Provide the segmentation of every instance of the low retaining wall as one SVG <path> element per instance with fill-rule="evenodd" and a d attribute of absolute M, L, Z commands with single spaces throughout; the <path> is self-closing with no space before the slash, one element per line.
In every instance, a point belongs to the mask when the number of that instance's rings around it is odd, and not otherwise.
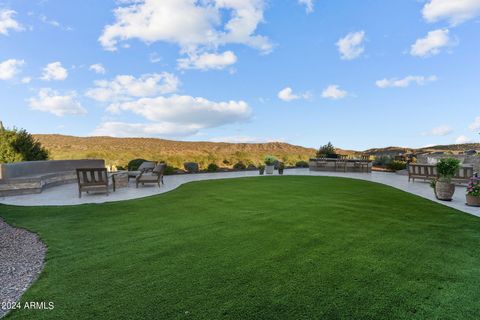
<path fill-rule="evenodd" d="M 54 186 L 71 183 L 76 181 L 76 174 L 75 169 L 80 168 L 104 168 L 105 164 L 104 160 L 97 160 L 77 160 L 37 161 L 0 164 L 0 196 L 9 196 L 16 195 L 40 193 L 43 189 Z"/>
<path fill-rule="evenodd" d="M 36 161 L 18 162 L 14 163 L 0 164 L 0 180 L 6 180 L 36 176 L 60 172 L 73 171 L 77 168 L 104 168 L 105 164 L 104 160 L 92 159 L 93 160 L 87 159 L 83 160 L 58 160 Z"/>

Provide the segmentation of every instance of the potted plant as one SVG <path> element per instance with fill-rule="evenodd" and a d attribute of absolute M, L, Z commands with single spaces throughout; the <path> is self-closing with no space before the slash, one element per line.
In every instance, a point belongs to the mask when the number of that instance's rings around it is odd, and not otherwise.
<path fill-rule="evenodd" d="M 264 174 L 265 170 L 265 166 L 264 165 L 260 165 L 259 168 L 259 174 L 262 175 Z"/>
<path fill-rule="evenodd" d="M 283 175 L 284 170 L 285 166 L 283 162 L 280 162 L 278 165 L 278 171 L 280 175 Z"/>
<path fill-rule="evenodd" d="M 466 201 L 467 205 L 471 206 L 480 207 L 480 178 L 476 177 L 472 177 L 467 187 L 466 197 Z"/>
<path fill-rule="evenodd" d="M 265 167 L 266 173 L 267 174 L 273 174 L 274 170 L 274 167 L 276 159 L 274 156 L 266 156 L 264 161 L 265 163 L 266 169 Z"/>
<path fill-rule="evenodd" d="M 455 190 L 455 186 L 451 180 L 459 168 L 460 166 L 460 160 L 453 158 L 442 158 L 437 164 L 437 170 L 439 177 L 436 182 L 435 187 L 436 195 L 437 199 L 447 201 L 451 201 Z"/>

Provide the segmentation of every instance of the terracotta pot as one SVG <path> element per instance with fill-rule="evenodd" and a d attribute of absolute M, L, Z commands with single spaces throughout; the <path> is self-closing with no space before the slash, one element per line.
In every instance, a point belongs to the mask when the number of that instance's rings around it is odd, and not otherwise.
<path fill-rule="evenodd" d="M 478 196 L 466 195 L 466 204 L 469 206 L 480 207 L 480 196 Z"/>
<path fill-rule="evenodd" d="M 436 184 L 435 188 L 437 199 L 445 201 L 451 201 L 454 193 L 455 191 L 455 185 L 449 182 L 439 181 L 437 181 Z"/>

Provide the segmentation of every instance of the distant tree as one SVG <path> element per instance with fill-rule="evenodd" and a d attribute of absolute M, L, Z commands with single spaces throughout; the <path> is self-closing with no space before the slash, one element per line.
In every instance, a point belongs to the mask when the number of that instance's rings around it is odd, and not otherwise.
<path fill-rule="evenodd" d="M 39 141 L 35 139 L 32 135 L 25 130 L 20 130 L 15 128 L 11 129 L 6 129 L 0 126 L 0 163 L 4 163 L 26 161 L 47 160 L 49 155 L 47 150 L 43 147 Z"/>
<path fill-rule="evenodd" d="M 335 154 L 335 147 L 331 144 L 333 143 L 329 142 L 327 144 L 321 147 L 320 148 L 317 153 L 318 158 L 319 157 L 324 156 L 331 154 Z"/>

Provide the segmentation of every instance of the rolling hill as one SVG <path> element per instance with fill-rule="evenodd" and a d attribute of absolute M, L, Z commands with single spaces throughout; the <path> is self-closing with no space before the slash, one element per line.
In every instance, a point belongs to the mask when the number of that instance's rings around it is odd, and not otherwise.
<path fill-rule="evenodd" d="M 305 160 L 315 155 L 316 150 L 279 142 L 265 143 L 227 143 L 205 142 L 192 142 L 176 141 L 152 138 L 124 138 L 102 137 L 78 137 L 61 135 L 37 134 L 34 136 L 49 150 L 51 158 L 55 160 L 70 159 L 95 158 L 105 159 L 107 165 L 124 166 L 131 160 L 137 158 L 149 159 L 158 161 L 162 160 L 173 166 L 182 168 L 184 162 L 190 161 L 197 162 L 204 168 L 211 163 L 215 163 L 220 166 L 229 167 L 240 161 L 244 163 L 257 165 L 261 163 L 266 155 L 273 155 L 290 165 L 294 164 L 298 161 Z"/>

